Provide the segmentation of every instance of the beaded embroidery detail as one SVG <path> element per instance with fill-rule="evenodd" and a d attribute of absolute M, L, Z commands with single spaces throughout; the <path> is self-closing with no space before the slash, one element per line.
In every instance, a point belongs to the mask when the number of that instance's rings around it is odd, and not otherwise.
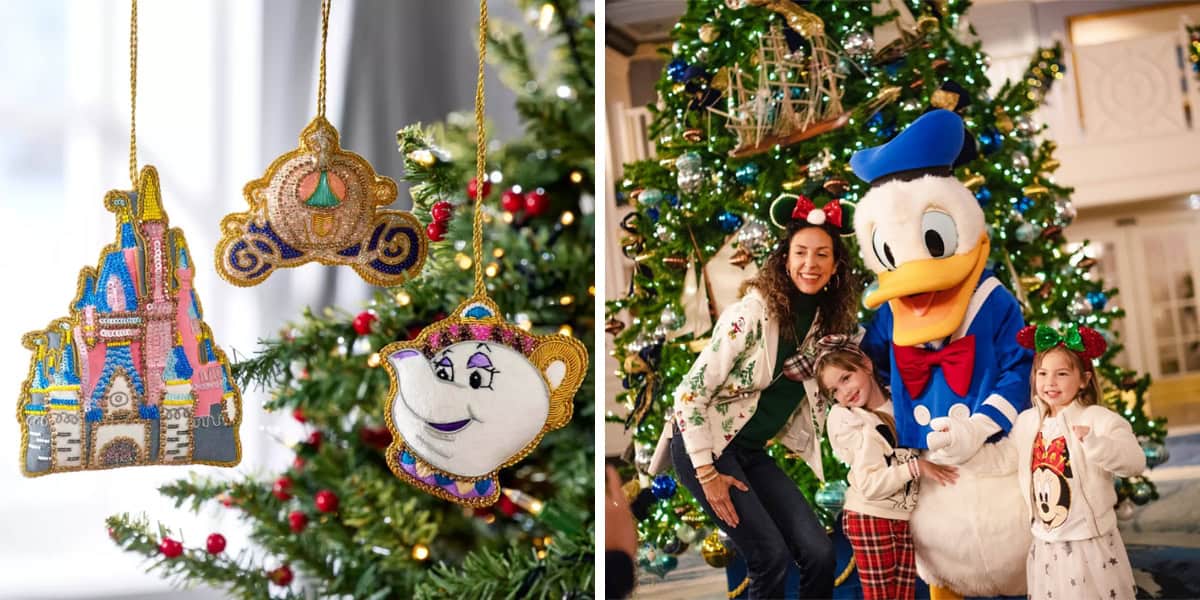
<path fill-rule="evenodd" d="M 501 493 L 497 471 L 518 462 L 534 450 L 545 434 L 569 423 L 573 410 L 572 400 L 583 381 L 588 363 L 586 349 L 577 339 L 562 335 L 536 336 L 506 322 L 490 298 L 474 297 L 459 305 L 451 316 L 426 327 L 416 339 L 387 345 L 379 351 L 390 379 L 386 423 L 394 438 L 387 451 L 387 462 L 397 477 L 437 497 L 465 505 L 478 507 L 494 505 Z"/>
<path fill-rule="evenodd" d="M 168 217 L 162 208 L 158 176 L 153 166 L 143 167 L 137 191 L 109 191 L 104 204 L 117 218 L 116 241 L 102 249 L 97 269 L 86 265 L 79 273 L 76 298 L 67 317 L 53 320 L 45 329 L 24 334 L 22 344 L 33 352 L 29 373 L 19 398 L 17 416 L 22 428 L 22 471 L 29 477 L 58 472 L 159 464 L 206 464 L 231 467 L 240 461 L 240 442 L 236 433 L 241 419 L 241 395 L 231 377 L 228 358 L 214 345 L 192 285 L 193 268 L 182 230 L 169 228 Z"/>
<path fill-rule="evenodd" d="M 221 224 L 222 237 L 216 248 L 216 269 L 223 278 L 237 286 L 253 286 L 265 280 L 277 268 L 292 267 L 315 261 L 328 265 L 350 265 L 364 280 L 379 286 L 395 286 L 419 274 L 427 254 L 427 240 L 421 224 L 410 212 L 380 209 L 396 201 L 397 187 L 392 179 L 378 175 L 364 158 L 340 147 L 338 131 L 319 115 L 301 133 L 299 147 L 274 159 L 262 178 L 247 183 L 243 193 L 251 209 L 225 216 Z"/>

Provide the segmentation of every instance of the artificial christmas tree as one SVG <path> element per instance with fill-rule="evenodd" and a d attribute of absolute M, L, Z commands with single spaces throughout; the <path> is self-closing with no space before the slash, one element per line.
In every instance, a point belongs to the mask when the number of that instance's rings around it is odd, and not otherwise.
<path fill-rule="evenodd" d="M 623 251 L 636 263 L 629 291 L 608 304 L 608 325 L 626 389 L 617 397 L 629 407 L 629 415 L 611 415 L 634 428 L 633 454 L 637 468 L 645 472 L 673 401 L 672 394 L 707 341 L 712 322 L 776 242 L 769 223 L 786 224 L 769 209 L 781 195 L 829 213 L 835 205 L 849 215 L 869 187 L 850 172 L 850 156 L 858 150 L 882 144 L 933 107 L 956 111 L 978 143 L 979 157 L 953 172 L 974 194 L 986 217 L 991 243 L 987 266 L 1017 297 L 1030 324 L 1081 323 L 1109 335 L 1109 350 L 1099 361 L 1107 405 L 1128 417 L 1149 455 L 1160 455 L 1165 423 L 1146 417 L 1145 404 L 1149 378 L 1118 366 L 1112 360 L 1121 351 L 1111 327 L 1124 313 L 1109 301 L 1114 292 L 1088 270 L 1096 264 L 1079 245 L 1068 245 L 1062 233 L 1076 215 L 1067 189 L 1054 183 L 1054 146 L 1032 115 L 1063 70 L 1060 47 L 1039 50 L 1022 80 L 1005 84 L 990 97 L 985 58 L 965 18 L 969 3 L 908 1 L 795 3 L 785 0 L 691 0 L 675 29 L 649 133 L 659 156 L 626 166 L 621 189 L 636 210 L 624 221 Z M 704 540 L 704 554 L 716 567 L 726 562 L 719 535 L 703 536 L 713 526 L 686 491 L 655 502 L 639 528 L 644 542 L 658 549 Z M 778 445 L 768 448 L 831 526 L 841 505 L 845 468 L 825 448 L 823 485 L 804 464 Z M 1156 495 L 1149 480 L 1138 478 L 1117 481 L 1120 502 L 1146 502 Z M 855 273 L 863 282 L 875 279 L 859 262 Z"/>
<path fill-rule="evenodd" d="M 468 298 L 472 292 L 470 245 L 472 229 L 468 181 L 475 175 L 474 130 L 469 118 L 453 114 L 444 126 L 406 128 L 396 134 L 421 225 L 444 224 L 444 240 L 432 239 L 424 273 L 403 287 L 379 292 L 363 314 L 329 310 L 306 314 L 253 357 L 234 366 L 239 381 L 256 383 L 272 391 L 264 409 L 288 411 L 315 434 L 295 447 L 297 461 L 283 474 L 237 480 L 182 480 L 161 487 L 161 493 L 198 511 L 219 501 L 248 525 L 256 548 L 228 547 L 216 555 L 186 537 L 174 558 L 163 560 L 158 541 L 178 537 L 144 519 L 121 515 L 108 519 L 112 537 L 125 549 L 156 559 L 150 568 L 181 582 L 202 582 L 244 598 L 277 597 L 433 598 L 502 596 L 590 597 L 593 586 L 593 395 L 590 375 L 574 399 L 573 419 L 549 434 L 521 463 L 500 473 L 501 500 L 491 508 L 463 507 L 435 498 L 394 478 L 384 452 L 393 440 L 383 421 L 389 380 L 379 350 L 390 342 L 417 339 L 424 327 L 447 316 L 452 299 Z M 505 187 L 543 191 L 537 214 L 505 210 L 484 184 L 483 269 L 488 293 L 510 313 L 503 316 L 531 334 L 573 335 L 590 348 L 594 326 L 592 190 L 593 182 L 592 49 L 594 22 L 575 1 L 521 2 L 522 7 L 547 15 L 545 32 L 557 45 L 549 67 L 534 68 L 524 36 L 499 23 L 489 29 L 490 52 L 518 94 L 517 108 L 526 128 L 524 136 L 489 151 L 487 173 L 502 174 Z"/>

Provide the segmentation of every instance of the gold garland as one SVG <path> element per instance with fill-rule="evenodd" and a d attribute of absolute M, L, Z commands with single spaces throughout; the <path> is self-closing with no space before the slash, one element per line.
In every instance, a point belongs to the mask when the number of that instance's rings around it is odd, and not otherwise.
<path fill-rule="evenodd" d="M 731 599 L 736 597 L 742 593 L 748 586 L 751 580 L 748 575 L 738 586 L 728 592 L 727 593 L 727 597 Z"/>
<path fill-rule="evenodd" d="M 856 566 L 855 557 L 852 555 L 845 569 L 839 574 L 834 583 L 834 587 L 840 586 L 849 578 Z M 741 594 L 748 586 L 751 580 L 748 575 L 737 587 L 727 592 L 727 597 L 731 599 L 735 598 Z"/>
<path fill-rule="evenodd" d="M 854 556 L 852 555 L 846 567 L 843 571 L 835 580 L 835 587 L 842 585 L 849 577 L 855 568 L 856 565 Z"/>

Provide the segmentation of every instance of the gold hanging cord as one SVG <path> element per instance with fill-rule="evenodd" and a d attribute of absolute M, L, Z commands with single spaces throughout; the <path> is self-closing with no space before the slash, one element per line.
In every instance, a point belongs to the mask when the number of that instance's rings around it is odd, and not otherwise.
<path fill-rule="evenodd" d="M 131 0 L 130 33 L 130 86 L 131 92 L 129 166 L 130 178 L 134 189 L 138 189 L 138 176 L 136 154 L 136 86 L 138 41 L 137 36 L 137 0 Z"/>
<path fill-rule="evenodd" d="M 322 0 L 321 13 L 322 18 L 321 33 L 321 42 L 319 64 L 319 85 L 317 107 L 318 116 L 323 119 L 325 118 L 326 80 L 326 52 L 329 14 L 332 0 Z"/>
<path fill-rule="evenodd" d="M 484 113 L 484 68 L 487 40 L 487 0 L 480 0 L 479 28 L 478 43 L 479 49 L 476 93 L 475 98 L 476 146 L 476 191 L 474 203 L 473 227 L 474 296 L 487 296 L 481 267 L 482 259 L 482 205 L 484 198 L 485 144 Z"/>

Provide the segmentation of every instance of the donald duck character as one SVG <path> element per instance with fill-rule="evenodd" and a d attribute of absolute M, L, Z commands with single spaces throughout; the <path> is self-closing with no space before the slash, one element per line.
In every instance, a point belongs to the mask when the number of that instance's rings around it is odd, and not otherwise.
<path fill-rule="evenodd" d="M 936 598 L 1026 594 L 1025 559 L 1030 546 L 1028 518 L 1023 512 L 1015 462 L 993 444 L 1008 434 L 1021 411 L 1029 408 L 1031 352 L 1016 343 L 1016 333 L 1025 325 L 1019 303 L 985 267 L 990 251 L 984 215 L 973 194 L 953 176 L 952 168 L 975 158 L 974 145 L 957 113 L 941 109 L 926 113 L 888 143 L 856 152 L 850 161 L 853 172 L 872 186 L 856 207 L 854 225 L 864 264 L 878 275 L 878 287 L 864 297 L 867 308 L 879 308 L 866 328 L 862 346 L 891 385 L 900 446 L 921 449 L 930 461 L 958 466 L 959 479 L 951 486 L 925 485 L 911 518 L 918 571 Z"/>

